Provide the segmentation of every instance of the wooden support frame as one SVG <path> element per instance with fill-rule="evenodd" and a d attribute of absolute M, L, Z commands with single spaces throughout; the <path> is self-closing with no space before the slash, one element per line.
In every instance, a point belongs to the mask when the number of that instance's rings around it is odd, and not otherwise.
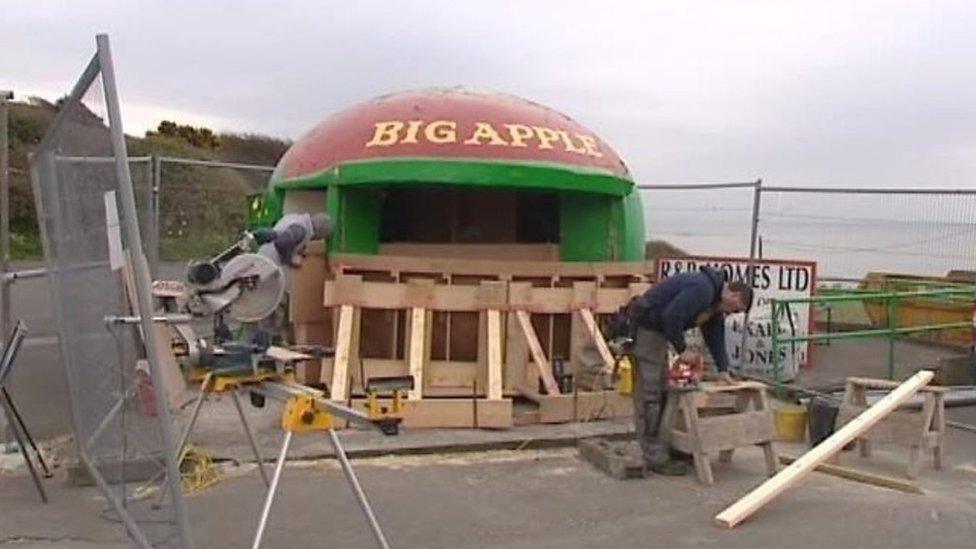
<path fill-rule="evenodd" d="M 330 399 L 340 401 L 345 401 L 349 394 L 350 364 L 353 359 L 354 355 L 358 355 L 358 331 L 355 320 L 358 312 L 352 305 L 342 305 L 340 308 L 336 340 L 335 358 L 334 356 L 330 388 Z"/>
<path fill-rule="evenodd" d="M 580 308 L 577 312 L 582 319 L 586 329 L 595 344 L 597 349 L 605 364 L 605 371 L 609 372 L 612 371 L 615 360 L 607 344 L 600 331 L 593 313 L 589 308 Z"/>
<path fill-rule="evenodd" d="M 523 334 L 527 343 L 535 365 L 542 380 L 547 393 L 551 395 L 559 395 L 560 391 L 553 375 L 551 366 L 543 351 L 537 335 L 532 325 L 529 313 L 525 311 L 520 310 L 515 312 Z"/>
<path fill-rule="evenodd" d="M 409 372 L 413 379 L 413 389 L 408 392 L 408 400 L 418 400 L 423 397 L 424 381 L 424 372 L 428 357 L 427 333 L 429 328 L 427 320 L 428 315 L 426 309 L 416 307 L 411 309 L 410 332 L 408 352 Z"/>
<path fill-rule="evenodd" d="M 487 359 L 488 399 L 501 399 L 503 395 L 502 337 L 502 327 L 501 312 L 497 310 L 488 310 L 486 314 L 487 318 Z"/>
<path fill-rule="evenodd" d="M 616 311 L 625 301 L 647 287 L 653 263 L 614 264 L 542 263 L 535 261 L 491 261 L 328 254 L 314 270 L 323 270 L 318 289 L 313 287 L 318 276 L 307 277 L 300 292 L 317 299 L 295 301 L 304 340 L 311 331 L 321 331 L 323 342 L 335 346 L 335 356 L 321 360 L 317 379 L 329 383 L 330 398 L 357 401 L 363 394 L 358 379 L 387 375 L 410 375 L 415 385 L 405 401 L 423 417 L 415 426 L 487 426 L 506 423 L 490 417 L 515 396 L 527 396 L 536 402 L 531 421 L 563 422 L 584 421 L 632 414 L 630 399 L 607 390 L 603 372 L 612 370 L 613 357 L 599 332 L 596 315 Z M 562 394 L 553 369 L 554 358 L 565 354 L 577 383 L 572 393 Z M 584 346 L 588 368 L 597 382 L 590 385 L 580 384 L 579 357 Z M 394 324 L 374 321 L 376 311 L 398 311 Z M 439 314 L 462 316 L 461 322 L 434 325 L 433 318 Z M 444 353 L 431 352 L 431 344 L 446 345 Z M 558 322 L 540 322 L 548 315 L 559 315 Z M 473 323 L 473 312 L 478 316 L 477 332 Z M 503 405 L 485 404 L 509 401 Z"/>
<path fill-rule="evenodd" d="M 875 426 L 855 439 L 861 456 L 867 458 L 871 456 L 871 443 L 876 442 L 892 443 L 910 448 L 909 460 L 905 475 L 910 479 L 917 478 L 920 469 L 922 452 L 932 450 L 935 470 L 941 469 L 945 443 L 944 406 L 945 387 L 927 386 L 920 389 L 924 399 L 920 410 L 903 409 L 895 410 Z M 891 389 L 897 387 L 897 382 L 867 378 L 848 378 L 844 395 L 837 418 L 837 424 L 842 425 L 858 415 L 867 408 L 867 390 L 872 389 Z"/>
<path fill-rule="evenodd" d="M 715 517 L 716 523 L 729 528 L 733 528 L 838 452 L 847 444 L 868 430 L 932 380 L 934 373 L 928 370 L 921 370 L 825 440 L 745 496 L 724 510 Z"/>
<path fill-rule="evenodd" d="M 403 402 L 403 426 L 409 428 L 478 428 L 501 429 L 512 427 L 513 423 L 512 399 L 430 398 L 425 398 L 420 400 L 407 400 Z M 364 411 L 366 401 L 362 399 L 352 400 L 352 408 Z M 381 406 L 390 406 L 392 402 L 388 399 L 379 399 Z"/>

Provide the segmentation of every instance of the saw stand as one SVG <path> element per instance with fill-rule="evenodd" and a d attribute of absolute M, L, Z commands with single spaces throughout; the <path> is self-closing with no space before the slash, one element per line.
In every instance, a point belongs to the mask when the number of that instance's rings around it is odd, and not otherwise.
<path fill-rule="evenodd" d="M 10 424 L 12 432 L 41 499 L 44 504 L 48 502 L 47 496 L 31 457 L 27 450 L 28 443 L 34 453 L 38 463 L 43 470 L 45 478 L 51 478 L 51 474 L 9 393 L 5 385 L 14 364 L 14 360 L 27 333 L 26 325 L 22 321 L 18 321 L 8 340 L 3 347 L 3 353 L 0 359 L 0 402 Z"/>
<path fill-rule="evenodd" d="M 378 428 L 365 414 L 326 399 L 321 391 L 294 382 L 291 374 L 268 370 L 245 374 L 235 373 L 229 374 L 207 373 L 201 384 L 201 391 L 180 440 L 178 456 L 182 454 L 198 418 L 203 404 L 211 393 L 230 393 L 257 463 L 259 471 L 268 489 L 257 529 L 252 545 L 252 549 L 260 548 L 292 439 L 294 433 L 327 431 L 343 473 L 353 492 L 379 547 L 388 549 L 389 545 L 335 431 L 337 417 L 358 424 Z M 238 393 L 244 390 L 284 402 L 281 425 L 285 433 L 272 477 L 268 477 L 256 439 L 243 411 Z M 165 498 L 165 484 L 159 498 Z"/>

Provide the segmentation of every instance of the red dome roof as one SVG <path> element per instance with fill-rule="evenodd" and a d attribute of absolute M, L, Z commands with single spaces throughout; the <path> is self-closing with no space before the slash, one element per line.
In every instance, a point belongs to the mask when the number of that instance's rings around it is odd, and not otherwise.
<path fill-rule="evenodd" d="M 538 104 L 506 94 L 477 92 L 455 88 L 412 91 L 390 94 L 346 109 L 320 123 L 295 143 L 282 158 L 276 171 L 276 179 L 289 179 L 316 174 L 344 162 L 400 158 L 437 158 L 565 165 L 569 168 L 595 170 L 630 180 L 628 168 L 614 151 L 595 134 L 565 115 Z"/>

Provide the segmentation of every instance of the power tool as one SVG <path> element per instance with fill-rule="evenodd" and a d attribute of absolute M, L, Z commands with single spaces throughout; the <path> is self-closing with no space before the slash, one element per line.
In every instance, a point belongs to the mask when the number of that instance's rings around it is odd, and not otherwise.
<path fill-rule="evenodd" d="M 701 380 L 704 373 L 704 362 L 701 355 L 695 355 L 695 359 L 691 361 L 685 361 L 678 357 L 670 363 L 667 374 L 669 386 L 674 389 L 688 390 L 697 388 Z"/>

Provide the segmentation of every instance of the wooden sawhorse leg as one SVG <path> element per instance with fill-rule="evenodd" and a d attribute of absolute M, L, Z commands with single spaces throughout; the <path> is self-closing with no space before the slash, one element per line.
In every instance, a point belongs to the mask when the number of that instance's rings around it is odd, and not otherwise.
<path fill-rule="evenodd" d="M 679 400 L 679 408 L 685 423 L 688 434 L 692 443 L 692 454 L 698 480 L 705 485 L 714 485 L 714 479 L 708 454 L 703 451 L 698 421 L 699 415 L 691 392 L 678 392 L 677 396 Z"/>

